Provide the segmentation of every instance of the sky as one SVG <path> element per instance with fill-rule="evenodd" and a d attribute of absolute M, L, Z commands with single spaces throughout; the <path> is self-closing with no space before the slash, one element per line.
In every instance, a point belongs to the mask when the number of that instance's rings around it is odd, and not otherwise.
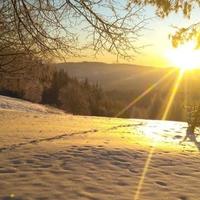
<path fill-rule="evenodd" d="M 171 67 L 173 64 L 167 56 L 167 52 L 173 51 L 171 43 L 169 39 L 169 34 L 175 32 L 175 29 L 171 26 L 186 27 L 192 23 L 197 22 L 200 17 L 200 12 L 196 8 L 192 14 L 190 19 L 183 17 L 182 13 L 174 14 L 170 14 L 167 18 L 163 19 L 159 18 L 160 17 L 155 17 L 155 12 L 154 8 L 149 6 L 145 8 L 145 15 L 148 17 L 154 17 L 149 23 L 146 30 L 144 30 L 140 39 L 140 44 L 147 46 L 141 49 L 139 54 L 136 54 L 134 60 L 128 62 L 128 61 L 121 59 L 117 62 L 123 63 L 127 63 L 140 65 L 160 67 Z M 89 56 L 81 58 L 72 58 L 68 61 L 80 62 L 78 61 L 94 61 L 99 62 L 116 63 L 117 61 L 116 56 L 110 55 L 106 52 L 104 55 L 100 55 L 96 58 Z M 199 55 L 200 57 L 200 50 Z"/>
<path fill-rule="evenodd" d="M 175 28 L 173 28 L 173 26 L 182 27 L 186 27 L 192 24 L 192 23 L 196 23 L 200 19 L 200 15 L 199 10 L 196 9 L 192 14 L 190 19 L 183 17 L 182 13 L 174 14 L 170 14 L 168 18 L 163 19 L 157 18 L 152 21 L 153 22 L 149 24 L 149 26 L 151 30 L 147 31 L 146 32 L 143 39 L 145 42 L 150 44 L 150 46 L 142 50 L 144 51 L 136 57 L 135 62 L 137 64 L 147 65 L 159 67 L 167 67 L 173 65 L 173 64 L 169 59 L 167 55 L 167 52 L 171 51 L 175 51 L 171 44 L 171 42 L 169 39 L 169 34 L 175 32 Z M 146 10 L 149 15 L 153 15 L 154 11 L 154 9 L 150 7 Z"/>

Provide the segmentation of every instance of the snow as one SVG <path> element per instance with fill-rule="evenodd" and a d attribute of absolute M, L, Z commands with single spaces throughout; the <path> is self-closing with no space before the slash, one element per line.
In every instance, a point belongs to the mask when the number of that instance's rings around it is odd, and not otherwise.
<path fill-rule="evenodd" d="M 23 101 L 9 98 L 0 97 L 1 106 L 0 114 L 0 199 L 4 200 L 13 199 L 18 200 L 49 199 L 64 200 L 68 199 L 73 200 L 136 200 L 135 196 L 142 174 L 145 174 L 144 180 L 142 187 L 139 193 L 138 200 L 199 200 L 199 194 L 200 173 L 199 169 L 200 163 L 198 148 L 190 141 L 179 144 L 180 140 L 184 137 L 187 124 L 183 122 L 158 121 L 137 119 L 123 119 L 96 117 L 75 116 L 56 113 L 52 114 L 35 109 L 41 106 Z M 153 152 L 146 173 L 142 172 L 150 152 Z"/>
<path fill-rule="evenodd" d="M 63 112 L 59 110 L 51 107 L 51 108 L 46 106 L 34 103 L 33 103 L 23 100 L 15 98 L 12 98 L 0 95 L 0 109 L 17 111 L 26 112 L 44 113 L 59 113 Z"/>

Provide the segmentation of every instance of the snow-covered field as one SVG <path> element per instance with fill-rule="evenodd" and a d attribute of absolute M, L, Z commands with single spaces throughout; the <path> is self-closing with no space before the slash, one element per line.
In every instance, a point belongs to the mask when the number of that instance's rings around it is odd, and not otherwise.
<path fill-rule="evenodd" d="M 178 144 L 184 135 L 187 124 L 182 122 L 157 121 L 130 119 L 118 119 L 112 118 L 90 117 L 67 115 L 59 111 L 51 112 L 51 108 L 47 108 L 43 106 L 1 96 L 0 99 L 0 199 L 5 200 L 13 199 L 16 200 L 44 200 L 48 199 L 63 200 L 148 200 L 200 200 L 199 186 L 200 182 L 200 162 L 198 150 L 194 144 L 188 141 L 182 144 Z"/>

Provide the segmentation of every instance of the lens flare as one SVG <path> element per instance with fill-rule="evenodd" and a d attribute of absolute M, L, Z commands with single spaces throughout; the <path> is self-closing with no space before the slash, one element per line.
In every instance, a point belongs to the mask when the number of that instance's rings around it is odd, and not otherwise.
<path fill-rule="evenodd" d="M 149 152 L 140 178 L 137 188 L 134 198 L 134 200 L 139 200 L 140 195 L 141 191 L 142 188 L 144 183 L 145 177 L 148 171 L 149 166 L 151 161 L 156 147 L 157 142 L 158 141 L 154 140 Z M 184 73 L 184 70 L 180 70 L 179 74 L 176 80 L 172 89 L 172 91 L 168 99 L 166 107 L 162 116 L 162 120 L 166 120 L 170 111 L 172 105 L 176 95 L 181 81 Z"/>
<path fill-rule="evenodd" d="M 124 108 L 113 117 L 118 117 L 122 115 L 125 112 L 132 107 L 144 97 L 148 94 L 160 84 L 166 80 L 175 70 L 173 70 L 169 72 L 156 82 L 148 88 L 140 95 L 131 102 Z"/>
<path fill-rule="evenodd" d="M 196 49 L 195 47 L 196 45 L 194 41 L 191 41 L 187 43 L 179 46 L 178 48 L 173 48 L 167 49 L 165 53 L 167 58 L 170 62 L 171 65 L 176 65 L 174 66 L 185 70 L 191 70 L 195 68 L 200 68 L 200 50 Z"/>

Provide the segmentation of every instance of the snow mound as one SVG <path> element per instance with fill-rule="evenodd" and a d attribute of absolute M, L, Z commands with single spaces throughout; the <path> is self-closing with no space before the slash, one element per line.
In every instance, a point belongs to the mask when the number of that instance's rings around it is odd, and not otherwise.
<path fill-rule="evenodd" d="M 60 114 L 64 112 L 60 110 L 49 106 L 41 105 L 36 103 L 32 103 L 28 101 L 22 100 L 20 99 L 3 96 L 0 95 L 0 110 L 10 110 L 24 112 L 42 113 L 45 113 Z"/>

